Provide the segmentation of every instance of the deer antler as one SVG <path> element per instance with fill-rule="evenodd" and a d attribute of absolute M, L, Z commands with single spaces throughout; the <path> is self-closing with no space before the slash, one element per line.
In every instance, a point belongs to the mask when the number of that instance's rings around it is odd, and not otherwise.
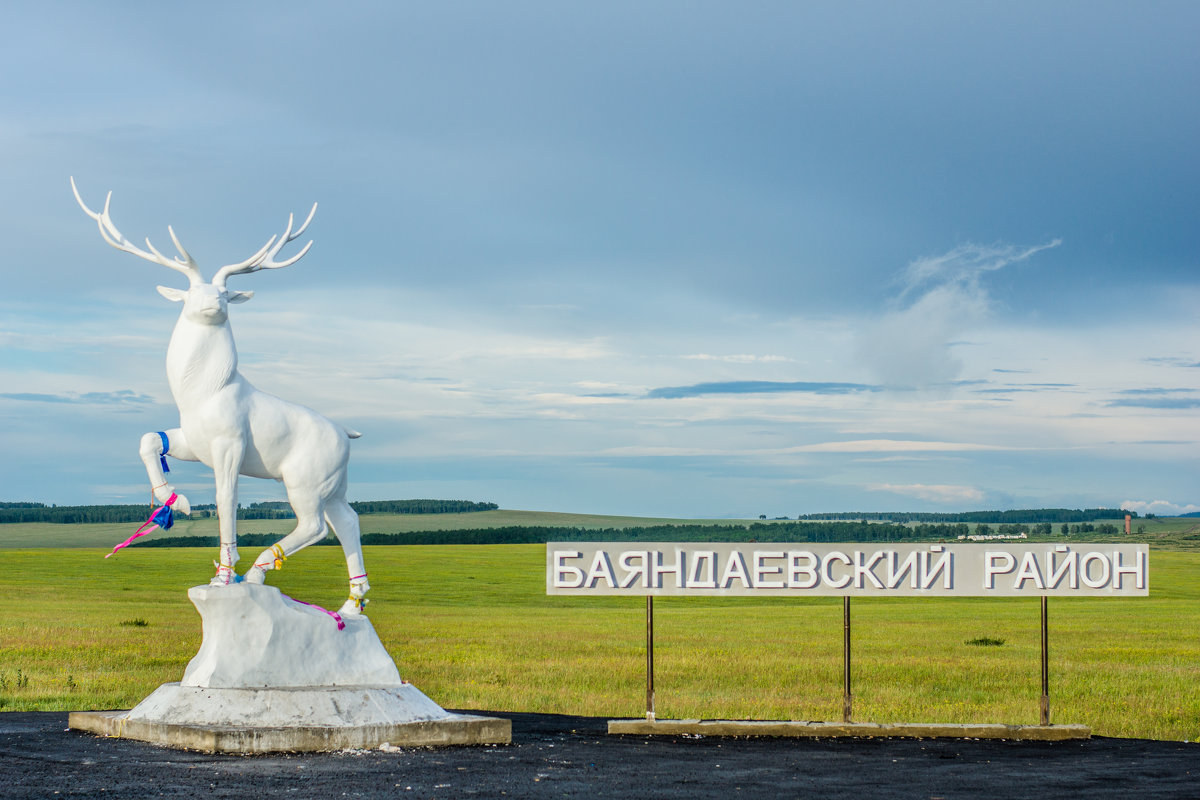
<path fill-rule="evenodd" d="M 290 214 L 286 229 L 279 237 L 272 236 L 261 249 L 248 259 L 242 262 L 221 267 L 212 280 L 212 285 L 221 290 L 225 289 L 226 280 L 230 275 L 249 273 L 264 269 L 276 269 L 292 265 L 305 255 L 313 244 L 311 240 L 295 255 L 279 263 L 274 260 L 283 246 L 299 237 L 307 227 L 315 214 L 317 206 L 315 202 L 307 218 L 301 226 L 293 232 L 294 215 Z"/>
<path fill-rule="evenodd" d="M 182 257 L 169 258 L 160 253 L 147 238 L 146 243 L 149 252 L 140 249 L 125 239 L 113 223 L 109 214 L 111 191 L 107 195 L 103 210 L 98 213 L 93 211 L 83 202 L 72 176 L 70 182 L 75 198 L 83 210 L 92 218 L 97 221 L 100 233 L 104 241 L 115 248 L 180 272 L 188 277 L 191 287 L 205 282 L 195 261 L 180 243 L 172 228 L 168 225 L 168 231 L 173 242 Z"/>

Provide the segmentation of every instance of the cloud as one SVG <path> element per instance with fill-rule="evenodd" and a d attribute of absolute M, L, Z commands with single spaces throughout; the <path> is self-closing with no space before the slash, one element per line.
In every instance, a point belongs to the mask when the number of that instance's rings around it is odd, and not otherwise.
<path fill-rule="evenodd" d="M 141 405 L 152 404 L 156 402 L 155 398 L 126 389 L 113 392 L 99 392 L 48 394 L 42 393 L 0 393 L 0 398 L 18 401 L 60 404 L 110 405 Z"/>
<path fill-rule="evenodd" d="M 918 441 L 879 439 L 870 440 L 834 441 L 789 448 L 789 452 L 832 453 L 914 452 L 949 452 L 1010 450 L 1014 448 L 1000 446 L 958 442 Z"/>
<path fill-rule="evenodd" d="M 740 394 L 785 393 L 791 392 L 827 395 L 841 395 L 859 392 L 879 391 L 879 387 L 854 383 L 814 382 L 738 381 L 693 384 L 689 386 L 663 387 L 652 389 L 644 396 L 655 399 L 673 399 L 715 394 Z"/>
<path fill-rule="evenodd" d="M 1158 365 L 1185 368 L 1200 368 L 1200 362 L 1194 361 L 1188 358 L 1172 357 L 1148 357 L 1143 359 L 1145 362 Z"/>
<path fill-rule="evenodd" d="M 1142 515 L 1150 513 L 1160 516 L 1176 516 L 1200 511 L 1200 505 L 1192 504 L 1179 504 L 1164 500 L 1145 501 L 1137 500 L 1128 500 L 1120 504 L 1121 510 L 1134 511 Z"/>
<path fill-rule="evenodd" d="M 556 392 L 533 393 L 532 399 L 547 405 L 593 405 L 619 402 L 628 395 L 617 393 L 602 393 L 578 395 Z"/>
<path fill-rule="evenodd" d="M 1180 395 L 1194 395 L 1197 390 L 1190 388 L 1177 388 L 1148 387 L 1122 390 L 1117 393 L 1125 397 L 1109 401 L 1105 406 L 1119 408 L 1139 408 L 1169 410 L 1182 410 L 1200 408 L 1200 398 Z"/>
<path fill-rule="evenodd" d="M 1149 387 L 1147 388 L 1141 388 L 1121 390 L 1118 394 L 1127 395 L 1161 395 L 1181 393 L 1192 393 L 1196 391 L 1190 388 L 1171 388 Z"/>
<path fill-rule="evenodd" d="M 1172 446 L 1191 446 L 1197 443 L 1191 440 L 1172 440 L 1164 439 L 1162 440 L 1141 440 L 1128 442 L 1124 444 L 1136 445 L 1157 446 L 1161 445 Z M 1113 444 L 1121 444 L 1114 441 Z"/>
<path fill-rule="evenodd" d="M 952 381 L 961 373 L 962 363 L 951 350 L 962 334 L 990 314 L 991 300 L 983 281 L 985 276 L 1010 264 L 1026 260 L 1041 250 L 1057 247 L 1062 240 L 1055 239 L 1045 244 L 1022 248 L 1005 244 L 987 245 L 965 244 L 940 256 L 917 259 L 909 264 L 900 279 L 901 288 L 888 311 L 860 331 L 856 345 L 859 359 L 888 386 L 923 387 Z"/>
<path fill-rule="evenodd" d="M 715 355 L 703 353 L 683 355 L 684 359 L 693 360 L 716 361 L 728 363 L 766 363 L 795 361 L 785 356 L 773 355 L 734 354 L 730 355 Z"/>
<path fill-rule="evenodd" d="M 905 484 L 874 484 L 866 487 L 869 491 L 881 491 L 913 497 L 932 502 L 945 504 L 950 503 L 978 503 L 984 499 L 984 493 L 974 487 L 954 485 Z"/>
<path fill-rule="evenodd" d="M 1020 392 L 1035 392 L 1035 389 L 1026 387 L 1007 387 L 1005 388 L 997 388 L 981 389 L 975 390 L 976 393 L 981 394 L 1006 394 Z"/>
<path fill-rule="evenodd" d="M 1182 410 L 1200 408 L 1200 398 L 1147 397 L 1140 399 L 1135 398 L 1112 400 L 1107 403 L 1106 407 L 1123 407 L 1168 410 Z"/>
<path fill-rule="evenodd" d="M 973 390 L 977 393 L 984 394 L 1003 394 L 1019 392 L 1039 392 L 1047 390 L 1054 390 L 1072 388 L 1077 388 L 1079 384 L 1067 383 L 1028 383 L 1026 384 L 1010 384 L 1003 387 L 980 389 Z M 962 385 L 967 382 L 959 381 L 955 385 Z"/>

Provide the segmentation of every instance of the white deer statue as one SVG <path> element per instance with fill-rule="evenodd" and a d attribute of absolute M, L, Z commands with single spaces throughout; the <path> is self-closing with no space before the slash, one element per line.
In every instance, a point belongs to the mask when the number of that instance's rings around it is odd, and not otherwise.
<path fill-rule="evenodd" d="M 167 380 L 180 414 L 180 427 L 143 435 L 140 450 L 156 499 L 184 513 L 191 513 L 187 498 L 175 492 L 164 476 L 165 454 L 184 461 L 200 461 L 214 470 L 221 547 L 213 585 L 227 585 L 241 580 L 262 584 L 268 570 L 279 568 L 285 558 L 325 537 L 330 526 L 343 546 L 350 578 L 349 597 L 338 612 L 351 615 L 361 614 L 369 586 L 362 556 L 358 516 L 346 500 L 349 440 L 361 436 L 307 408 L 258 390 L 239 373 L 237 353 L 228 318 L 228 304 L 248 301 L 254 292 L 228 290 L 225 283 L 230 276 L 290 266 L 306 254 L 312 242 L 286 260 L 275 261 L 282 247 L 300 236 L 314 217 L 316 203 L 303 224 L 294 231 L 292 215 L 283 234 L 272 238 L 246 261 L 221 267 L 209 283 L 168 225 L 178 257 L 166 258 L 146 239 L 147 251 L 136 247 L 122 236 L 109 217 L 110 191 L 101 212 L 94 212 L 83 202 L 72 178 L 71 187 L 82 209 L 97 222 L 102 238 L 111 246 L 186 275 L 191 285 L 186 291 L 158 285 L 157 291 L 169 300 L 184 304 L 167 349 Z M 240 578 L 233 569 L 238 559 L 236 528 L 239 474 L 282 481 L 296 516 L 296 529 L 257 557 L 252 567 Z"/>

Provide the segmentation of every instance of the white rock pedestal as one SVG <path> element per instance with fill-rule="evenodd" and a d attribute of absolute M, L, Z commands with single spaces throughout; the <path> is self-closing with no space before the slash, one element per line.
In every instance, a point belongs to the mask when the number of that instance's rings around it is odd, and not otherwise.
<path fill-rule="evenodd" d="M 187 593 L 203 619 L 203 644 L 178 683 L 165 683 L 130 711 L 71 712 L 68 723 L 73 729 L 209 752 L 257 753 L 287 751 L 315 751 L 376 747 L 386 742 L 399 746 L 488 744 L 511 742 L 510 720 L 448 713 L 401 677 L 367 617 L 345 618 L 342 630 L 330 613 L 284 596 L 274 587 L 241 583 L 224 587 L 196 586 Z"/>

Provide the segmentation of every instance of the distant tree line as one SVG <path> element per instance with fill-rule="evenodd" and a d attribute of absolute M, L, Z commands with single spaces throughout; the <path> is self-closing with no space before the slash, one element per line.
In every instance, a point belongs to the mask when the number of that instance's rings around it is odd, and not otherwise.
<path fill-rule="evenodd" d="M 1082 509 L 1052 509 L 1042 509 L 978 511 L 955 513 L 921 512 L 839 512 L 803 515 L 797 518 L 801 520 L 877 520 L 901 523 L 916 522 L 1012 524 L 1017 523 L 1080 523 L 1103 519 L 1123 519 L 1126 514 L 1137 517 L 1137 512 L 1108 508 Z"/>
<path fill-rule="evenodd" d="M 362 544 L 367 545 L 460 544 L 498 544 L 543 543 L 551 541 L 645 541 L 698 542 L 867 543 L 910 542 L 944 539 L 952 540 L 969 532 L 968 524 L 922 524 L 911 526 L 883 523 L 830 522 L 826 523 L 787 523 L 732 525 L 664 525 L 640 527 L 594 529 L 573 527 L 521 526 L 481 529 L 444 530 L 404 533 L 368 533 L 362 535 Z M 153 547 L 217 547 L 219 537 L 158 537 L 139 540 L 132 546 Z M 239 534 L 239 544 L 250 547 L 269 546 L 280 538 L 281 534 Z M 336 539 L 328 537 L 317 544 L 336 545 Z"/>
<path fill-rule="evenodd" d="M 410 500 L 362 501 L 349 503 L 358 514 L 422 514 L 467 513 L 499 509 L 496 503 L 457 500 L 412 499 Z M 239 507 L 238 518 L 245 520 L 293 519 L 295 515 L 287 501 L 265 501 L 251 504 L 247 507 Z M 215 514 L 216 510 L 215 504 L 193 507 L 209 514 Z"/>
<path fill-rule="evenodd" d="M 139 523 L 145 521 L 151 509 L 148 504 L 126 505 L 57 506 L 28 502 L 0 502 L 0 524 L 40 522 L 62 524 L 106 523 Z M 352 502 L 351 506 L 360 514 L 427 514 L 476 512 L 499 509 L 496 503 L 451 500 L 414 499 L 401 500 Z M 292 519 L 294 515 L 289 505 L 281 501 L 271 501 L 238 508 L 238 518 L 243 520 L 262 519 Z M 216 515 L 215 504 L 193 506 L 193 515 L 202 518 Z"/>
<path fill-rule="evenodd" d="M 458 500 L 413 499 L 408 500 L 374 501 L 360 501 L 349 503 L 358 514 L 423 514 L 464 513 L 496 510 L 500 507 L 495 503 Z"/>
<path fill-rule="evenodd" d="M 1123 526 L 1119 526 L 1109 523 L 1100 523 L 1095 525 L 1087 523 L 1070 524 L 1063 522 L 1058 530 L 1063 536 L 1085 533 L 1096 533 L 1104 535 L 1115 535 L 1123 531 Z M 1004 524 L 998 525 L 995 533 L 1002 535 L 1009 535 L 1030 534 L 1048 536 L 1052 535 L 1054 531 L 1052 523 L 1047 522 L 1031 524 Z M 990 535 L 994 532 L 988 524 L 979 524 L 973 532 L 977 535 Z"/>

